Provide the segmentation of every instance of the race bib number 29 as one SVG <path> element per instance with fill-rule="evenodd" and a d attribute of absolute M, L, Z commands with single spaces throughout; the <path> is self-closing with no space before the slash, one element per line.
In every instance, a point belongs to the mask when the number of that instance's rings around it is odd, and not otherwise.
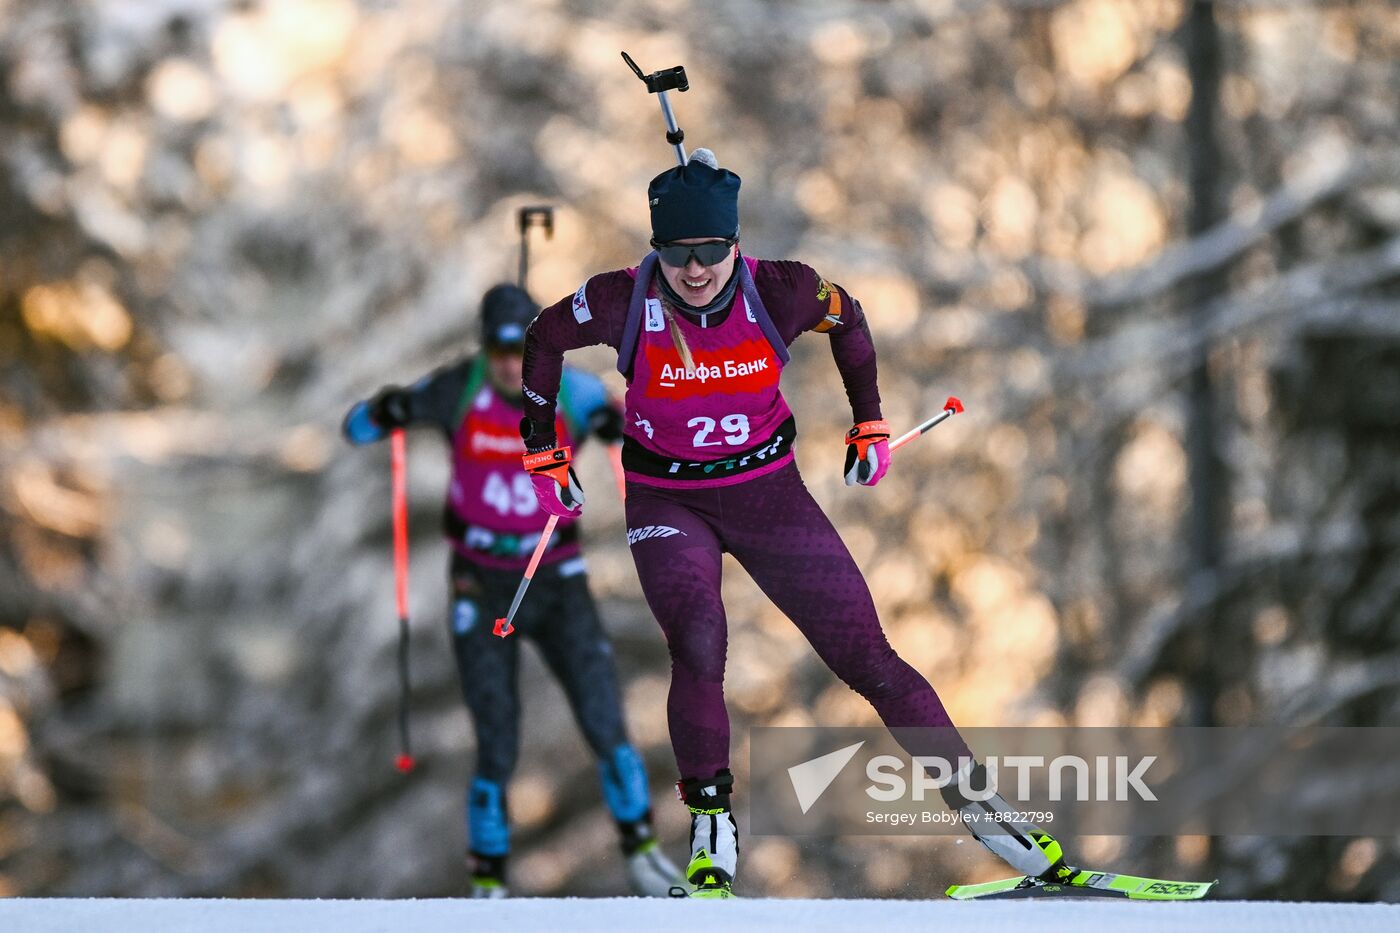
<path fill-rule="evenodd" d="M 750 434 L 749 420 L 745 414 L 729 414 L 719 420 L 718 426 L 724 433 L 722 439 L 709 439 L 711 434 L 716 428 L 716 420 L 701 416 L 687 421 L 687 427 L 698 428 L 692 442 L 695 447 L 717 446 L 723 443 L 732 446 L 740 446 L 749 440 Z"/>

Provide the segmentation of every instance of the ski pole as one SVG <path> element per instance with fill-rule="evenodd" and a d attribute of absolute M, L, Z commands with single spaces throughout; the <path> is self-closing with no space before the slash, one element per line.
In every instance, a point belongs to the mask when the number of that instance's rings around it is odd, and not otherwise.
<path fill-rule="evenodd" d="M 404 774 L 412 771 L 415 764 L 411 751 L 409 724 L 409 710 L 411 699 L 409 668 L 410 633 L 408 603 L 408 522 L 406 492 L 406 447 L 404 430 L 396 427 L 391 434 L 391 468 L 392 514 L 396 605 L 399 625 L 398 668 L 400 690 L 398 716 L 400 752 L 396 760 L 396 768 Z"/>
<path fill-rule="evenodd" d="M 542 533 L 506 616 L 497 619 L 493 629 L 495 635 L 503 638 L 514 632 L 513 619 L 529 587 L 543 555 L 553 534 L 558 521 L 558 516 L 551 515 Z"/>
<path fill-rule="evenodd" d="M 961 401 L 955 396 L 949 396 L 941 412 L 937 415 L 930 418 L 889 444 L 891 453 L 925 433 L 955 414 L 964 412 L 964 407 Z"/>
<path fill-rule="evenodd" d="M 559 517 L 551 515 L 542 533 L 506 616 L 496 619 L 492 633 L 503 638 L 514 632 L 513 619 L 529 587 L 544 552 L 553 534 Z M 554 214 L 552 207 L 547 206 L 521 207 L 518 216 L 519 230 L 521 239 L 519 263 L 518 284 L 522 290 L 527 290 L 528 262 L 528 236 L 530 228 L 537 225 L 542 227 L 547 239 L 552 239 Z"/>
<path fill-rule="evenodd" d="M 551 515 L 537 544 L 506 616 L 497 619 L 493 628 L 494 634 L 503 638 L 514 632 L 513 619 L 530 585 L 539 563 L 558 522 L 558 516 Z M 610 454 L 621 499 L 626 500 L 625 480 L 621 460 L 621 445 L 615 444 L 610 446 Z"/>
<path fill-rule="evenodd" d="M 529 263 L 529 230 L 536 225 L 543 229 L 546 239 L 552 239 L 554 228 L 554 209 L 550 206 L 528 206 L 520 208 L 518 215 L 518 222 L 520 237 L 520 247 L 518 277 L 518 285 L 523 291 L 528 291 L 527 282 Z"/>
<path fill-rule="evenodd" d="M 496 620 L 493 631 L 497 636 L 506 637 L 514 631 L 513 619 L 529 587 L 537 567 L 557 524 L 558 517 L 551 515 L 522 578 L 507 615 Z M 965 411 L 961 401 L 955 397 L 950 396 L 945 403 L 944 410 L 891 443 L 891 452 L 913 440 L 953 415 Z M 621 470 L 620 449 L 615 446 L 612 452 L 614 467 L 622 495 L 625 501 L 625 479 Z"/>
<path fill-rule="evenodd" d="M 633 72 L 646 86 L 649 93 L 657 94 L 667 128 L 666 140 L 674 149 L 678 164 L 682 166 L 686 165 L 688 160 L 683 144 L 684 132 L 677 124 L 668 96 L 668 91 L 686 92 L 689 86 L 683 65 L 646 75 L 630 56 L 623 50 L 622 57 Z"/>

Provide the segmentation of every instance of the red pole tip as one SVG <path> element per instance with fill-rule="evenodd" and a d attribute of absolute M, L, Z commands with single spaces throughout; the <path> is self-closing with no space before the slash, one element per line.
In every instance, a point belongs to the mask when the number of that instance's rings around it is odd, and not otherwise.
<path fill-rule="evenodd" d="M 401 754 L 396 757 L 395 765 L 396 769 L 401 773 L 407 774 L 413 770 L 415 766 L 415 760 L 410 754 Z"/>
<path fill-rule="evenodd" d="M 944 406 L 945 410 L 951 411 L 955 413 L 963 413 L 965 409 L 962 402 L 956 396 L 949 396 Z"/>
<path fill-rule="evenodd" d="M 494 634 L 503 638 L 512 633 L 514 629 L 513 625 L 505 618 L 501 617 L 496 620 L 493 630 Z"/>

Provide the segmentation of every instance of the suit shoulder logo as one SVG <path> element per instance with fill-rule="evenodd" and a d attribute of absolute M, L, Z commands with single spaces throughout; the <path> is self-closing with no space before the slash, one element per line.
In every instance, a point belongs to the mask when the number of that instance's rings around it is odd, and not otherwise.
<path fill-rule="evenodd" d="M 586 295 L 587 282 L 579 287 L 572 300 L 572 311 L 575 318 L 578 323 L 582 324 L 590 321 L 592 317 Z"/>

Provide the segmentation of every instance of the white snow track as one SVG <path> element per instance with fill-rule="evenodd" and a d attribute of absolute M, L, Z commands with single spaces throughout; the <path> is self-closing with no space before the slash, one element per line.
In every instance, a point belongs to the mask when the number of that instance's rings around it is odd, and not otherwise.
<path fill-rule="evenodd" d="M 113 899 L 0 899 L 0 930 L 16 933 L 284 933 L 600 933 L 631 930 L 660 931 L 713 927 L 731 933 L 754 931 L 876 931 L 886 933 L 971 930 L 980 933 L 1069 933 L 1125 931 L 1148 933 L 1295 933 L 1364 933 L 1400 930 L 1400 905 L 1215 901 L 1188 903 L 1156 903 L 1091 900 L 961 903 L 951 901 L 738 899 L 725 902 L 636 899 L 521 899 L 504 901 L 432 900 L 361 901 Z"/>

